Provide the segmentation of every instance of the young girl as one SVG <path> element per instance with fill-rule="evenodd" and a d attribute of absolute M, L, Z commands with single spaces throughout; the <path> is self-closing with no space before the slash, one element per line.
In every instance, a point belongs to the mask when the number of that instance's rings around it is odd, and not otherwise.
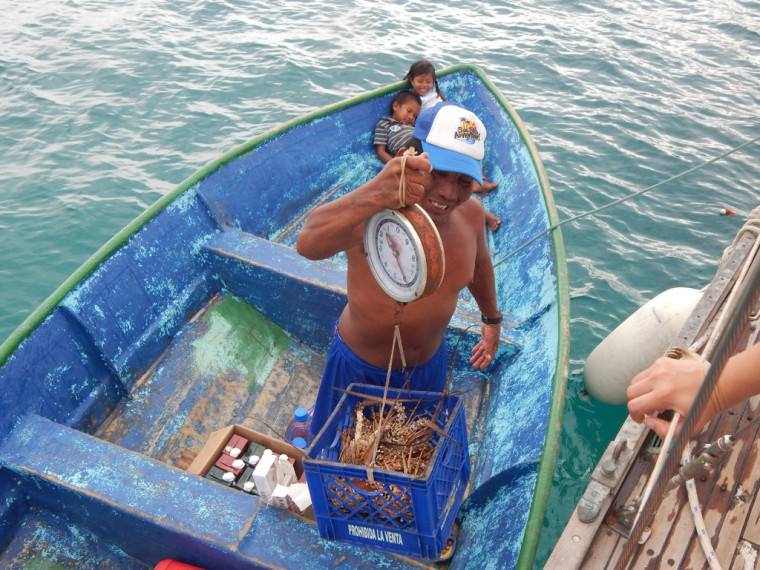
<path fill-rule="evenodd" d="M 427 60 L 423 59 L 413 63 L 404 78 L 409 83 L 411 91 L 415 93 L 420 97 L 421 103 L 420 112 L 432 107 L 438 103 L 446 100 L 438 84 L 434 66 Z M 498 186 L 498 184 L 489 180 L 484 176 L 482 185 L 476 185 L 475 192 L 486 192 L 492 190 Z M 489 211 L 485 210 L 487 222 L 492 231 L 496 231 L 501 224 L 501 220 Z"/>
<path fill-rule="evenodd" d="M 433 64 L 428 61 L 423 59 L 412 64 L 404 79 L 409 82 L 411 90 L 417 94 L 421 100 L 421 111 L 431 107 L 440 102 L 444 101 L 445 98 L 439 88 Z"/>

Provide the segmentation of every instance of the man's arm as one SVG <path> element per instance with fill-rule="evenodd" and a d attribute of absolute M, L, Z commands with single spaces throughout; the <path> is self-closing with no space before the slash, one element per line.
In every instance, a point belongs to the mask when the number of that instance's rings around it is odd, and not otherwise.
<path fill-rule="evenodd" d="M 478 204 L 476 220 L 478 234 L 477 239 L 477 247 L 473 279 L 468 287 L 479 307 L 483 316 L 490 318 L 500 317 L 497 301 L 494 269 L 485 239 L 485 214 L 482 206 L 479 201 L 470 199 Z M 501 327 L 500 323 L 489 324 L 481 323 L 481 339 L 473 348 L 470 363 L 476 368 L 486 368 L 492 361 L 498 348 Z"/>
<path fill-rule="evenodd" d="M 378 175 L 364 185 L 333 201 L 316 208 L 309 216 L 297 239 L 297 252 L 308 259 L 326 259 L 340 251 L 345 251 L 361 244 L 363 238 L 364 222 L 373 215 L 385 208 L 397 209 L 401 206 L 398 192 L 402 159 L 396 158 L 389 161 Z M 408 157 L 406 167 L 406 204 L 411 205 L 420 201 L 431 182 L 430 172 L 431 168 L 427 155 L 423 154 L 418 156 Z"/>

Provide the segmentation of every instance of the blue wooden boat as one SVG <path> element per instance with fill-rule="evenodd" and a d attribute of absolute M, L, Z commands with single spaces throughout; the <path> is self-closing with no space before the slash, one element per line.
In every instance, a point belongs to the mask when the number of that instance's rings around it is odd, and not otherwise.
<path fill-rule="evenodd" d="M 209 568 L 293 567 L 420 567 L 420 562 L 319 537 L 316 526 L 257 499 L 184 471 L 211 432 L 230 424 L 282 432 L 294 407 L 313 402 L 332 328 L 345 300 L 344 258 L 308 262 L 293 250 L 297 232 L 311 208 L 367 181 L 381 168 L 370 143 L 374 122 L 386 112 L 400 82 L 322 109 L 264 134 L 206 166 L 144 212 L 87 260 L 0 346 L 0 567 L 146 568 L 167 557 Z M 469 491 L 460 512 L 461 528 L 452 567 L 531 567 L 542 524 L 558 445 L 568 359 L 568 292 L 563 244 L 558 230 L 547 234 L 507 259 L 510 252 L 558 221 L 539 156 L 521 120 L 488 78 L 476 68 L 458 65 L 439 74 L 446 96 L 477 112 L 488 128 L 486 173 L 501 186 L 482 200 L 504 223 L 490 238 L 495 258 L 499 304 L 509 319 L 497 360 L 485 373 L 469 368 L 468 353 L 478 336 L 479 313 L 472 298 L 463 293 L 445 339 L 454 354 L 452 389 L 465 396 L 472 468 Z"/>

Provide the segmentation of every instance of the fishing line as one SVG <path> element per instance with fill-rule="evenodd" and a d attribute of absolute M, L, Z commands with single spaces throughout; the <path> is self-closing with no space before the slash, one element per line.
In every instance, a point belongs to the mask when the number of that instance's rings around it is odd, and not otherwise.
<path fill-rule="evenodd" d="M 545 230 L 534 236 L 498 260 L 493 262 L 493 266 L 496 267 L 510 258 L 533 242 L 559 227 L 567 223 L 581 219 L 595 214 L 613 206 L 631 199 L 655 189 L 665 184 L 681 178 L 730 155 L 760 140 L 760 135 L 752 139 L 732 148 L 721 154 L 648 187 L 613 201 L 607 204 L 586 212 L 561 221 L 549 227 Z"/>

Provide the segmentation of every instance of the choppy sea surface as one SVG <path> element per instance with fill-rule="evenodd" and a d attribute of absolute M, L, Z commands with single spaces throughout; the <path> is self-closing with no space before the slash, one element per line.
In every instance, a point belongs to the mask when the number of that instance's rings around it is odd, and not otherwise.
<path fill-rule="evenodd" d="M 481 66 L 522 116 L 543 160 L 563 220 L 655 183 L 760 135 L 760 2 L 720 0 L 588 1 L 470 2 L 455 6 L 433 1 L 312 0 L 308 1 L 69 0 L 19 3 L 0 0 L 0 249 L 0 339 L 4 338 L 87 257 L 141 211 L 211 159 L 278 124 L 325 105 L 402 78 L 411 62 L 425 56 L 440 68 L 463 62 Z M 701 286 L 710 281 L 720 255 L 742 223 L 741 217 L 719 216 L 721 206 L 744 212 L 760 203 L 760 144 L 754 144 L 726 159 L 601 214 L 563 226 L 571 288 L 571 360 L 562 445 L 537 562 L 542 565 L 571 512 L 599 455 L 624 419 L 626 409 L 594 402 L 583 390 L 584 358 L 618 323 L 655 294 L 674 286 Z"/>

